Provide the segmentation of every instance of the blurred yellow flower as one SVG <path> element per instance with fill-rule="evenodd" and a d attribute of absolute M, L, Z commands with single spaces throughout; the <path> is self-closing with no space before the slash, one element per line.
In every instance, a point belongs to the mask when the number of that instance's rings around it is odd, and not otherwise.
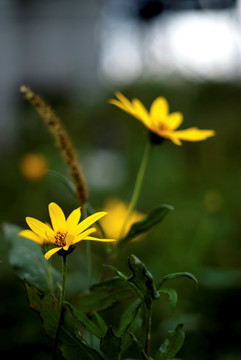
<path fill-rule="evenodd" d="M 166 138 L 171 140 L 174 144 L 178 145 L 182 145 L 181 140 L 192 141 L 199 141 L 207 139 L 207 138 L 215 135 L 215 131 L 211 130 L 201 130 L 195 127 L 193 127 L 183 130 L 176 131 L 177 128 L 182 124 L 183 120 L 183 115 L 179 112 L 169 113 L 169 106 L 167 100 L 163 97 L 159 97 L 154 100 L 150 108 L 150 112 L 148 112 L 144 105 L 137 99 L 133 99 L 131 103 L 124 95 L 119 92 L 114 93 L 118 99 L 112 99 L 108 102 L 118 107 L 124 111 L 130 114 L 143 123 L 146 128 L 154 135 L 154 134 L 161 138 Z"/>
<path fill-rule="evenodd" d="M 107 236 L 111 238 L 118 239 L 122 230 L 122 228 L 128 212 L 128 205 L 117 198 L 109 198 L 104 205 L 104 209 L 108 212 L 109 216 L 102 219 L 101 223 L 105 232 Z M 133 211 L 126 225 L 125 230 L 125 235 L 129 230 L 132 224 L 143 219 L 145 215 L 137 211 Z"/>
<path fill-rule="evenodd" d="M 62 249 L 67 252 L 71 246 L 83 240 L 91 240 L 105 242 L 109 242 L 116 241 L 113 239 L 102 239 L 89 236 L 89 235 L 97 230 L 93 227 L 89 228 L 92 224 L 108 213 L 104 212 L 98 212 L 88 217 L 79 223 L 81 215 L 81 211 L 79 207 L 73 211 L 66 220 L 65 216 L 61 208 L 53 202 L 49 204 L 49 213 L 51 220 L 53 229 L 49 226 L 36 219 L 31 217 L 27 217 L 26 220 L 31 230 L 26 230 L 22 231 L 17 235 L 23 236 L 31 240 L 42 244 L 46 241 L 58 246 L 50 250 L 45 254 L 45 258 L 48 260 L 51 256 Z"/>
<path fill-rule="evenodd" d="M 21 172 L 27 179 L 31 181 L 35 181 L 39 180 L 45 176 L 47 168 L 47 163 L 45 158 L 43 155 L 34 153 L 29 153 L 22 158 L 20 162 L 20 168 Z"/>

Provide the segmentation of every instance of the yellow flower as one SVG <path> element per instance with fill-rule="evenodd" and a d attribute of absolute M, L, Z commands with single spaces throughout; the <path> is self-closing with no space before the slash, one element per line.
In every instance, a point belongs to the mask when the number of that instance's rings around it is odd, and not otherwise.
<path fill-rule="evenodd" d="M 155 99 L 150 108 L 150 112 L 148 112 L 144 105 L 137 99 L 133 99 L 131 103 L 122 93 L 116 91 L 116 96 L 118 100 L 114 99 L 109 100 L 109 104 L 110 103 L 118 107 L 124 111 L 130 114 L 143 123 L 146 128 L 152 133 L 156 135 L 161 138 L 166 138 L 171 140 L 174 144 L 178 145 L 182 145 L 181 140 L 192 141 L 200 141 L 215 135 L 215 131 L 211 130 L 201 130 L 195 127 L 190 128 L 183 130 L 176 131 L 177 128 L 182 124 L 183 120 L 183 115 L 179 112 L 169 113 L 169 108 L 167 100 L 163 97 L 159 97 Z"/>
<path fill-rule="evenodd" d="M 47 163 L 45 158 L 42 154 L 29 153 L 22 158 L 20 164 L 20 169 L 22 173 L 28 180 L 32 181 L 36 181 L 42 179 L 46 174 L 47 167 Z"/>
<path fill-rule="evenodd" d="M 23 236 L 40 244 L 47 242 L 49 242 L 57 246 L 48 251 L 44 256 L 47 260 L 54 254 L 62 249 L 68 251 L 71 246 L 83 240 L 91 240 L 105 242 L 109 242 L 116 241 L 113 239 L 102 239 L 89 236 L 89 235 L 97 230 L 93 227 L 89 228 L 92 224 L 108 213 L 104 212 L 98 212 L 88 217 L 79 223 L 81 215 L 80 207 L 76 209 L 68 216 L 67 221 L 61 208 L 57 204 L 53 202 L 49 204 L 49 213 L 53 229 L 44 223 L 32 217 L 27 217 L 26 221 L 31 230 L 24 230 L 19 233 L 19 236 Z"/>
<path fill-rule="evenodd" d="M 124 222 L 128 212 L 128 205 L 117 198 L 111 198 L 105 202 L 104 209 L 109 213 L 108 217 L 103 218 L 102 223 L 104 230 L 108 237 L 117 239 L 120 235 Z M 130 228 L 134 223 L 143 219 L 145 215 L 135 210 L 131 215 L 126 225 L 125 232 L 124 236 L 128 232 Z"/>

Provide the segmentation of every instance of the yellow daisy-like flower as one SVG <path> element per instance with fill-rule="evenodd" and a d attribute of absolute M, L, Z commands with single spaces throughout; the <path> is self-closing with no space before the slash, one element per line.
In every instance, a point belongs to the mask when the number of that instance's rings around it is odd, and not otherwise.
<path fill-rule="evenodd" d="M 150 111 L 148 112 L 144 105 L 137 99 L 133 99 L 131 103 L 124 95 L 119 92 L 114 93 L 118 99 L 112 99 L 108 102 L 118 107 L 124 111 L 130 114 L 143 123 L 146 128 L 152 133 L 156 135 L 161 138 L 166 138 L 171 140 L 174 144 L 178 145 L 182 145 L 181 140 L 192 141 L 199 141 L 204 140 L 215 135 L 215 131 L 211 130 L 201 130 L 195 127 L 193 127 L 183 130 L 176 131 L 177 128 L 182 124 L 183 120 L 183 116 L 181 112 L 169 113 L 169 106 L 167 100 L 163 97 L 159 97 L 154 100 L 150 108 Z"/>
<path fill-rule="evenodd" d="M 51 243 L 57 246 L 48 251 L 44 256 L 47 260 L 54 254 L 62 249 L 68 251 L 71 246 L 83 240 L 91 240 L 105 242 L 109 242 L 116 241 L 113 239 L 102 239 L 90 236 L 89 235 L 97 230 L 94 227 L 88 228 L 94 223 L 107 214 L 106 212 L 98 212 L 88 217 L 79 223 L 81 215 L 81 211 L 80 208 L 75 209 L 66 219 L 62 209 L 57 204 L 53 202 L 49 204 L 49 213 L 52 225 L 52 228 L 44 223 L 32 217 L 27 217 L 26 221 L 31 230 L 23 230 L 17 235 L 23 236 L 40 244 Z"/>
<path fill-rule="evenodd" d="M 125 219 L 128 213 L 128 205 L 117 198 L 109 198 L 104 205 L 104 208 L 110 215 L 102 220 L 102 225 L 104 229 L 107 236 L 109 237 L 118 239 L 120 235 Z M 145 216 L 144 214 L 134 210 L 126 224 L 124 236 L 128 232 L 133 224 L 143 219 Z"/>

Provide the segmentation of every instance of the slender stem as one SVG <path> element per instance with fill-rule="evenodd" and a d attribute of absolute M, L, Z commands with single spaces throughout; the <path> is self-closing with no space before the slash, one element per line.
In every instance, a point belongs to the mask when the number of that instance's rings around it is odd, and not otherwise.
<path fill-rule="evenodd" d="M 146 339 L 145 348 L 146 354 L 149 359 L 150 355 L 150 349 L 151 331 L 151 322 L 152 308 L 151 304 L 147 306 L 146 307 L 147 312 L 146 321 Z"/>
<path fill-rule="evenodd" d="M 92 263 L 91 248 L 91 244 L 89 240 L 85 241 L 86 247 L 86 260 L 87 264 L 88 282 L 88 286 L 89 288 L 91 284 L 92 272 Z M 85 206 L 82 207 L 83 213 L 84 220 L 87 216 L 87 210 Z"/>
<path fill-rule="evenodd" d="M 65 296 L 65 292 L 66 274 L 66 262 L 67 258 L 66 256 L 62 256 L 62 289 L 60 299 L 60 309 L 59 318 L 54 341 L 53 354 L 53 360 L 56 360 L 57 358 L 57 351 L 58 339 L 60 331 L 63 318 L 63 305 Z"/>
<path fill-rule="evenodd" d="M 149 157 L 150 157 L 151 149 L 151 145 L 150 141 L 147 141 L 147 142 L 143 156 L 140 166 L 137 176 L 134 188 L 129 206 L 128 210 L 127 215 L 123 224 L 119 238 L 121 238 L 122 237 L 126 227 L 128 221 L 137 203 L 139 197 L 142 184 L 147 165 Z"/>

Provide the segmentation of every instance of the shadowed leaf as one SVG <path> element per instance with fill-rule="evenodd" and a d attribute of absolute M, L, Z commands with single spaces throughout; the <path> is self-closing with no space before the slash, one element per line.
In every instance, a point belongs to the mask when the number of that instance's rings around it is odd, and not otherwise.
<path fill-rule="evenodd" d="M 169 205 L 161 205 L 156 208 L 148 215 L 143 219 L 133 224 L 125 237 L 119 240 L 117 245 L 120 246 L 126 244 L 138 236 L 152 229 L 152 228 L 163 220 L 170 210 L 173 210 L 173 207 Z"/>

